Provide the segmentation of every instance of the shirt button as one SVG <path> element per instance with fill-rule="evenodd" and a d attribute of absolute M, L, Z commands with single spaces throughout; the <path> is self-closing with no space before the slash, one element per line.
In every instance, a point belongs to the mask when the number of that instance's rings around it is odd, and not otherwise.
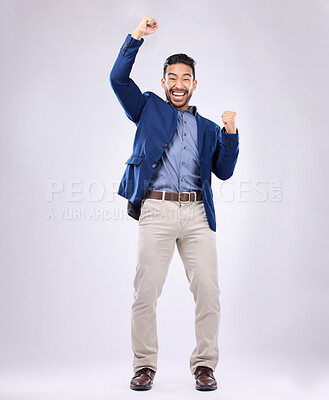
<path fill-rule="evenodd" d="M 184 121 L 185 124 L 188 122 Z"/>
<path fill-rule="evenodd" d="M 187 133 L 184 133 L 184 136 L 187 136 Z"/>
<path fill-rule="evenodd" d="M 182 162 L 182 165 L 185 165 L 185 162 Z"/>
<path fill-rule="evenodd" d="M 185 181 L 184 177 L 183 179 L 182 177 L 181 181 Z"/>
<path fill-rule="evenodd" d="M 166 147 L 167 146 L 165 142 L 164 144 L 163 142 L 162 147 Z"/>
<path fill-rule="evenodd" d="M 187 149 L 187 146 L 184 146 L 184 149 Z"/>
<path fill-rule="evenodd" d="M 156 168 L 156 164 L 154 164 L 156 163 L 152 164 L 152 168 Z"/>

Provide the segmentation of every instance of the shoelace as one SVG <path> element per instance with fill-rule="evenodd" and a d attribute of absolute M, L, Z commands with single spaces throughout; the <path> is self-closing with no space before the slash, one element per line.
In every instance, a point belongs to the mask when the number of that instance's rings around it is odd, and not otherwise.
<path fill-rule="evenodd" d="M 137 377 L 143 374 L 144 372 L 152 381 L 152 377 L 148 374 L 148 368 L 144 367 L 146 368 L 143 368 L 140 370 L 136 372 L 135 377 Z"/>
<path fill-rule="evenodd" d="M 212 372 L 210 368 L 208 367 L 204 367 L 200 366 L 196 378 L 200 377 L 201 375 L 205 373 L 205 374 L 214 379 L 214 378 L 211 373 Z M 210 374 L 208 372 L 209 370 Z"/>

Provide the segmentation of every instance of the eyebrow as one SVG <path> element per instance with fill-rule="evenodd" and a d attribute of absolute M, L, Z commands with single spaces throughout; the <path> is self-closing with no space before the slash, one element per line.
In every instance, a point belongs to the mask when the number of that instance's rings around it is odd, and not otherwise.
<path fill-rule="evenodd" d="M 168 73 L 168 75 L 173 75 L 177 76 L 177 74 L 173 73 Z M 183 74 L 184 75 L 182 76 L 187 75 L 191 77 L 191 74 L 187 73 Z"/>

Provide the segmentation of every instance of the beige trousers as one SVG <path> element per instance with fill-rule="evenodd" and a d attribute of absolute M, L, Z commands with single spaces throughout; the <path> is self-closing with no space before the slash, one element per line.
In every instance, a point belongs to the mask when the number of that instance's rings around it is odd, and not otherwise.
<path fill-rule="evenodd" d="M 162 200 L 146 198 L 142 200 L 141 212 L 139 223 L 138 243 L 136 273 L 134 281 L 134 301 L 132 307 L 131 326 L 132 349 L 134 354 L 133 363 L 133 369 L 136 373 L 140 368 L 147 367 L 157 371 L 158 345 L 156 314 L 157 300 L 161 293 L 174 252 L 176 243 L 195 302 L 195 324 L 196 346 L 192 353 L 190 360 L 190 370 L 193 375 L 198 366 L 207 366 L 215 370 L 218 360 L 218 336 L 220 313 L 217 254 L 216 243 L 216 233 L 210 229 L 206 216 L 203 201 L 183 203 L 176 201 Z"/>

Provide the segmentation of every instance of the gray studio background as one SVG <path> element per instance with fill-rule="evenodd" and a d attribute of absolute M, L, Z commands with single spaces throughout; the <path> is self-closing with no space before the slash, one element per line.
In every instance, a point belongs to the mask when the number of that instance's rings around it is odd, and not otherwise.
<path fill-rule="evenodd" d="M 125 115 L 109 84 L 108 75 L 126 35 L 131 32 L 144 14 L 158 19 L 159 30 L 146 38 L 138 53 L 132 76 L 142 91 L 151 90 L 164 98 L 160 83 L 163 62 L 171 53 L 184 52 L 195 58 L 198 86 L 191 100 L 201 114 L 222 126 L 221 115 L 226 109 L 236 111 L 240 138 L 240 153 L 234 176 L 224 183 L 213 177 L 216 213 L 221 295 L 220 361 L 215 372 L 220 388 L 214 395 L 224 399 L 275 398 L 322 399 L 328 395 L 328 209 L 327 165 L 328 131 L 328 57 L 329 6 L 327 1 L 268 1 L 264 0 L 208 1 L 11 1 L 1 0 L 1 74 L 1 162 L 0 399 L 73 399 L 126 398 L 135 396 L 128 385 L 132 375 L 132 355 L 130 340 L 130 313 L 137 244 L 138 223 L 126 216 L 126 200 L 115 194 L 131 152 L 135 126 Z M 159 363 L 155 386 L 149 394 L 157 398 L 198 396 L 189 369 L 189 357 L 195 345 L 194 326 L 194 303 L 177 249 L 158 306 Z"/>

